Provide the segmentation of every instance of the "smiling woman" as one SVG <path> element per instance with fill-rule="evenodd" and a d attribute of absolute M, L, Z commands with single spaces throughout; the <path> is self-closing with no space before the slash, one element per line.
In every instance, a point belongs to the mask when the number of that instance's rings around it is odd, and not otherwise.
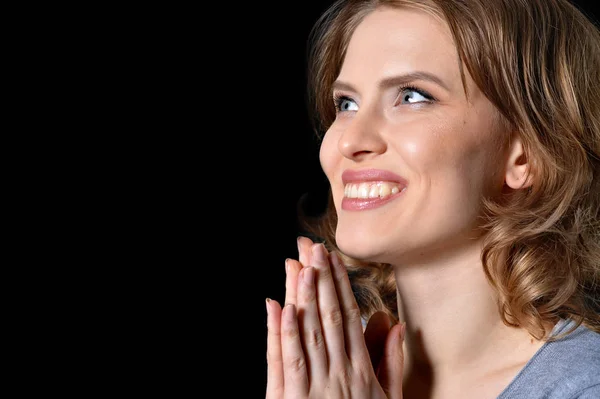
<path fill-rule="evenodd" d="M 321 138 L 320 163 L 330 185 L 329 208 L 317 218 L 306 218 L 307 237 L 298 239 L 298 260 L 287 259 L 285 308 L 268 299 L 268 369 L 267 398 L 293 397 L 338 398 L 596 398 L 600 396 L 600 91 L 600 33 L 597 27 L 567 0 L 400 0 L 392 1 L 352 0 L 336 2 L 319 20 L 313 32 L 310 77 L 316 129 Z"/>

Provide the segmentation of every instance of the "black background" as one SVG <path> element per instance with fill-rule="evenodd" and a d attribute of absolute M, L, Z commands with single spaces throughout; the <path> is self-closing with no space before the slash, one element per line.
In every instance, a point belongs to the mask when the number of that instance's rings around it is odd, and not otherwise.
<path fill-rule="evenodd" d="M 266 379 L 266 326 L 265 297 L 283 302 L 285 277 L 284 260 L 288 257 L 297 257 L 296 238 L 299 232 L 296 208 L 301 196 L 308 195 L 317 211 L 324 203 L 327 186 L 318 162 L 318 143 L 310 125 L 306 100 L 306 48 L 309 31 L 316 19 L 332 1 L 308 1 L 304 2 L 278 2 L 276 6 L 269 4 L 252 4 L 237 8 L 235 22 L 225 29 L 231 35 L 220 49 L 227 52 L 218 65 L 225 77 L 222 81 L 226 82 L 219 119 L 225 144 L 219 143 L 218 161 L 212 161 L 217 176 L 215 189 L 225 207 L 212 216 L 210 208 L 203 217 L 218 217 L 217 227 L 206 233 L 212 236 L 206 250 L 217 253 L 218 264 L 212 268 L 212 275 L 198 284 L 211 299 L 205 301 L 192 316 L 201 320 L 202 337 L 199 342 L 201 357 L 207 358 L 218 383 L 217 388 L 241 390 L 240 395 L 225 395 L 216 397 L 264 398 Z M 221 179 L 218 172 L 226 167 L 235 169 L 233 176 L 230 171 Z M 212 339 L 219 339 L 222 344 L 212 345 Z M 591 14 L 594 10 L 587 6 L 586 10 Z"/>
<path fill-rule="evenodd" d="M 328 189 L 318 161 L 318 143 L 310 125 L 306 99 L 306 40 L 315 21 L 332 1 L 312 0 L 267 2 L 204 2 L 187 5 L 154 3 L 76 9 L 53 9 L 64 19 L 47 18 L 49 26 L 30 33 L 48 51 L 41 54 L 29 46 L 16 46 L 36 58 L 16 85 L 32 79 L 34 89 L 23 88 L 22 94 L 48 110 L 40 116 L 38 110 L 26 111 L 43 125 L 35 137 L 26 129 L 20 132 L 26 142 L 43 148 L 50 160 L 35 168 L 50 181 L 72 187 L 73 195 L 66 195 L 62 185 L 47 193 L 28 179 L 22 180 L 35 189 L 24 211 L 15 217 L 42 214 L 43 229 L 24 221 L 22 228 L 45 237 L 41 247 L 26 239 L 19 270 L 35 274 L 39 270 L 54 276 L 59 284 L 37 277 L 46 289 L 21 316 L 33 322 L 28 342 L 16 346 L 19 360 L 48 373 L 45 381 L 27 372 L 29 386 L 48 390 L 47 381 L 64 390 L 146 393 L 167 397 L 264 398 L 266 383 L 266 297 L 284 302 L 284 259 L 297 256 L 297 203 L 306 194 L 317 211 L 324 202 Z M 55 129 L 74 128 L 73 138 L 47 131 L 49 126 Z M 34 252 L 42 258 L 38 265 L 24 259 Z M 34 312 L 47 309 L 48 324 Z M 17 302 L 30 296 L 17 287 Z M 53 351 L 51 357 L 36 352 L 39 347 Z M 18 165 L 29 165 L 29 159 L 18 159 Z M 72 82 L 75 90 L 64 90 L 67 82 Z M 55 141 L 58 151 L 44 146 Z M 62 220 L 72 214 L 74 224 Z M 68 230 L 64 237 L 55 227 Z M 72 99 L 64 103 L 57 95 Z M 25 26 L 16 36 L 29 31 Z"/>

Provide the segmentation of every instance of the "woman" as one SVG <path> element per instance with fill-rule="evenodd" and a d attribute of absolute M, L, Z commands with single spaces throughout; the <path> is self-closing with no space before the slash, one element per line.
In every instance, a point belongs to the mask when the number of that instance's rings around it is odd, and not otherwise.
<path fill-rule="evenodd" d="M 331 186 L 329 208 L 310 230 L 315 241 L 303 236 L 298 241 L 299 259 L 286 261 L 286 307 L 267 298 L 268 329 L 267 348 L 268 367 L 267 398 L 600 398 L 600 34 L 597 28 L 567 0 L 354 0 L 337 2 L 321 17 L 313 33 L 311 80 L 318 132 L 324 132 L 319 159 Z"/>

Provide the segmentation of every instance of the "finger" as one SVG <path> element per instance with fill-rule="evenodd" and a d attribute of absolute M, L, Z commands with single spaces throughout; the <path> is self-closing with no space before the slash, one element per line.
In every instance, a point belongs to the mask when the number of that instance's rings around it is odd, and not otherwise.
<path fill-rule="evenodd" d="M 402 383 L 404 363 L 404 357 L 403 344 L 406 327 L 405 323 L 394 325 L 390 330 L 386 340 L 383 359 L 380 365 L 378 379 L 388 398 L 393 399 L 402 399 Z"/>
<path fill-rule="evenodd" d="M 390 317 L 384 311 L 377 311 L 370 317 L 364 332 L 364 338 L 374 371 L 376 372 L 383 356 L 384 352 L 386 338 L 391 327 Z"/>
<path fill-rule="evenodd" d="M 300 333 L 298 326 L 297 313 L 296 306 L 292 304 L 285 306 L 282 311 L 281 330 L 282 357 L 284 376 L 284 384 L 286 396 L 295 397 L 304 397 L 308 392 L 308 377 L 305 358 L 301 342 Z"/>
<path fill-rule="evenodd" d="M 283 397 L 284 387 L 284 379 L 282 358 L 281 337 L 280 333 L 281 327 L 281 307 L 277 301 L 266 298 L 267 318 L 267 327 L 268 331 L 267 338 L 267 363 L 268 367 L 267 380 L 266 399 L 278 399 Z"/>
<path fill-rule="evenodd" d="M 344 322 L 336 289 L 328 256 L 327 251 L 322 243 L 312 245 L 311 262 L 316 270 L 316 282 L 317 302 L 328 360 L 330 365 L 346 363 L 348 359 L 346 352 L 344 334 Z"/>
<path fill-rule="evenodd" d="M 304 266 L 311 265 L 311 249 L 313 244 L 314 244 L 312 240 L 307 237 L 301 236 L 297 239 L 298 252 L 299 256 L 298 259 L 300 263 Z"/>
<path fill-rule="evenodd" d="M 332 269 L 344 324 L 344 329 L 346 336 L 346 350 L 349 358 L 358 364 L 362 364 L 365 362 L 370 362 L 368 350 L 365 341 L 360 311 L 353 292 L 351 286 L 346 268 L 341 262 L 336 253 L 332 253 L 331 256 Z"/>
<path fill-rule="evenodd" d="M 286 288 L 284 305 L 292 304 L 296 304 L 298 280 L 298 272 L 302 269 L 302 265 L 297 261 L 289 258 L 285 260 L 286 275 L 286 279 L 285 286 Z"/>
<path fill-rule="evenodd" d="M 320 377 L 326 376 L 328 370 L 327 357 L 322 329 L 319 317 L 318 306 L 316 300 L 316 291 L 314 281 L 314 267 L 304 267 L 299 275 L 298 302 L 298 310 L 300 329 L 302 333 L 304 347 L 308 365 L 309 380 L 312 387 Z"/>

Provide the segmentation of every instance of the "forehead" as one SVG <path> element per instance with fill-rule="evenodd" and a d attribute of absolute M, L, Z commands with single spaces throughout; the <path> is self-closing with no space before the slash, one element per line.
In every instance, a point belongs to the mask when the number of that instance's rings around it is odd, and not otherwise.
<path fill-rule="evenodd" d="M 351 37 L 340 73 L 340 79 L 349 78 L 370 77 L 378 79 L 393 75 L 419 70 L 435 74 L 450 84 L 462 87 L 460 79 L 459 57 L 450 30 L 444 21 L 424 11 L 411 8 L 398 8 L 382 7 L 368 14 L 358 26 Z"/>

